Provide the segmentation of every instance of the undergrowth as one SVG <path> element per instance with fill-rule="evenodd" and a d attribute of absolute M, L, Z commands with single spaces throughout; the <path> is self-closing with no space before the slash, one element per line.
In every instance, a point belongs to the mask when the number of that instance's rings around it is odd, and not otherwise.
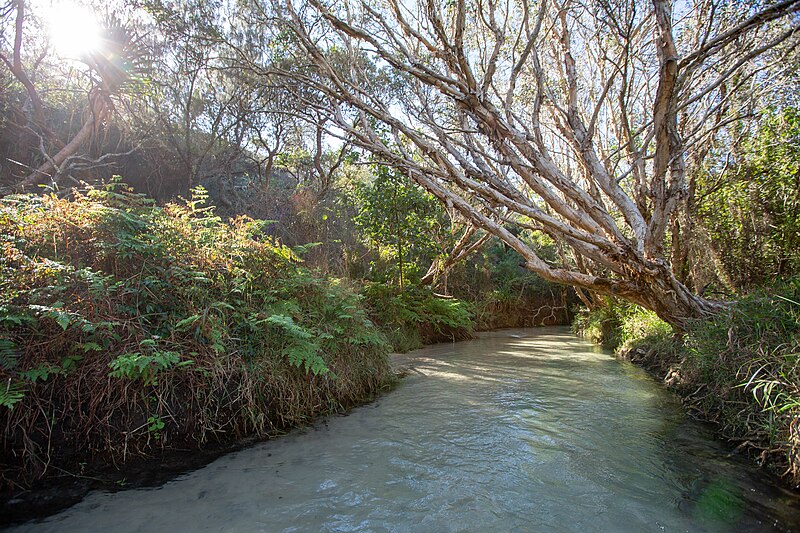
<path fill-rule="evenodd" d="M 582 313 L 574 325 L 578 332 L 597 342 L 604 342 L 619 354 L 650 369 L 680 394 L 691 411 L 701 418 L 718 424 L 721 434 L 751 452 L 761 464 L 771 468 L 795 487 L 800 486 L 800 279 L 796 278 L 771 290 L 753 294 L 738 301 L 726 311 L 709 319 L 694 322 L 685 334 L 677 335 L 652 313 L 629 305 L 612 305 L 592 313 Z"/>
<path fill-rule="evenodd" d="M 442 298 L 434 295 L 429 288 L 412 285 L 407 285 L 402 288 L 381 283 L 368 283 L 363 287 L 364 302 L 372 318 L 386 335 L 391 346 L 396 352 L 406 352 L 430 343 L 463 340 L 471 337 L 473 326 L 472 312 L 469 303 L 453 298 Z"/>
<path fill-rule="evenodd" d="M 694 324 L 687 338 L 682 378 L 687 384 L 704 384 L 705 388 L 693 394 L 693 405 L 707 418 L 719 423 L 728 437 L 742 442 L 744 446 L 757 453 L 759 461 L 772 466 L 796 486 L 800 486 L 800 279 L 796 279 L 772 291 L 755 294 L 739 301 L 728 313 L 708 322 Z"/>
<path fill-rule="evenodd" d="M 3 483 L 24 486 L 55 468 L 73 470 L 94 460 L 120 462 L 133 455 L 146 455 L 164 446 L 198 447 L 210 440 L 229 442 L 245 436 L 266 436 L 280 429 L 364 400 L 386 384 L 390 376 L 387 340 L 368 318 L 358 295 L 345 284 L 313 276 L 294 252 L 263 234 L 264 222 L 242 217 L 224 223 L 205 202 L 205 193 L 199 189 L 189 201 L 160 208 L 116 182 L 102 189 L 90 189 L 67 200 L 51 196 L 11 196 L 0 200 L 0 419 L 3 439 L 0 472 Z"/>

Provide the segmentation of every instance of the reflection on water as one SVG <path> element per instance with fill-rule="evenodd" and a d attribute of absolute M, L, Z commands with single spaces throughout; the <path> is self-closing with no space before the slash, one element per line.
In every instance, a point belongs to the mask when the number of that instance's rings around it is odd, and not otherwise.
<path fill-rule="evenodd" d="M 729 456 L 704 427 L 685 419 L 676 400 L 634 366 L 623 364 L 559 328 L 495 332 L 475 341 L 434 346 L 410 354 L 414 369 L 398 388 L 375 403 L 281 438 L 223 457 L 208 466 L 155 489 L 92 494 L 81 503 L 41 523 L 23 525 L 22 530 L 65 531 L 422 531 L 789 531 L 800 523 L 800 500 L 768 482 L 743 459 Z"/>

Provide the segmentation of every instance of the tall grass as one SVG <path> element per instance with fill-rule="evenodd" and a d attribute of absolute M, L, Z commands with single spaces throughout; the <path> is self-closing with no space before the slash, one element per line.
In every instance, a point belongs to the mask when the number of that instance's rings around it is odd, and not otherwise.
<path fill-rule="evenodd" d="M 305 268 L 293 251 L 264 235 L 262 222 L 242 217 L 226 222 L 217 218 L 201 190 L 189 201 L 160 208 L 116 182 L 103 189 L 91 189 L 70 199 L 26 196 L 7 197 L 0 201 L 0 425 L 2 429 L 2 481 L 23 485 L 47 473 L 51 467 L 73 471 L 85 463 L 119 461 L 166 447 L 198 447 L 209 441 L 229 442 L 244 436 L 264 436 L 322 413 L 353 405 L 378 391 L 390 378 L 386 339 L 367 317 L 359 296 L 344 283 L 317 278 Z"/>
<path fill-rule="evenodd" d="M 800 486 L 800 279 L 795 278 L 771 290 L 753 294 L 740 300 L 726 312 L 692 324 L 685 336 L 676 336 L 669 326 L 650 313 L 631 306 L 615 305 L 593 314 L 583 314 L 576 324 L 578 330 L 594 340 L 611 340 L 618 353 L 653 370 L 683 397 L 685 403 L 698 417 L 718 424 L 722 435 L 750 451 L 760 463 L 772 469 L 793 485 Z"/>
<path fill-rule="evenodd" d="M 740 301 L 728 313 L 710 321 L 695 324 L 686 340 L 684 371 L 686 383 L 701 383 L 705 387 L 692 395 L 693 404 L 706 417 L 719 423 L 728 437 L 738 440 L 757 454 L 760 461 L 771 465 L 796 485 L 800 484 L 800 279 L 795 279 L 772 291 L 755 294 Z"/>

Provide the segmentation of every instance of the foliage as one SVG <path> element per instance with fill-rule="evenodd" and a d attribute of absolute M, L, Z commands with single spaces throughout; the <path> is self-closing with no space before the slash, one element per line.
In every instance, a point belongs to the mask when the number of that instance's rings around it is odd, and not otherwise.
<path fill-rule="evenodd" d="M 713 413 L 729 437 L 750 442 L 750 446 L 759 452 L 761 461 L 769 461 L 784 469 L 783 473 L 795 484 L 800 484 L 800 429 L 797 425 L 800 415 L 800 279 L 794 278 L 770 291 L 759 291 L 738 302 L 729 313 L 714 320 L 695 323 L 686 340 L 686 356 L 683 372 L 688 383 L 705 383 L 705 391 L 696 395 L 695 403 L 702 411 Z"/>
<path fill-rule="evenodd" d="M 170 369 L 189 365 L 194 362 L 190 360 L 181 361 L 178 352 L 154 350 L 149 356 L 140 352 L 126 353 L 118 356 L 108 364 L 111 369 L 109 376 L 118 378 L 139 379 L 146 385 L 157 385 L 156 375 Z M 139 345 L 145 345 L 145 341 L 141 341 Z"/>
<path fill-rule="evenodd" d="M 495 240 L 463 265 L 454 270 L 450 278 L 455 293 L 475 303 L 476 327 L 481 330 L 508 327 L 525 327 L 545 325 L 566 324 L 570 323 L 570 296 L 575 294 L 569 288 L 548 282 L 525 268 L 522 256 L 507 245 Z M 540 235 L 521 234 L 520 237 L 530 242 L 542 257 L 552 260 L 555 253 L 554 241 Z"/>
<path fill-rule="evenodd" d="M 671 339 L 674 334 L 673 328 L 662 320 L 653 312 L 637 306 L 629 306 L 626 313 L 622 317 L 620 331 L 620 342 L 619 349 L 623 350 L 630 349 L 634 344 L 643 342 L 646 343 L 655 342 L 661 339 Z"/>
<path fill-rule="evenodd" d="M 374 166 L 374 180 L 367 183 L 357 183 L 354 190 L 355 200 L 359 208 L 355 220 L 356 228 L 385 251 L 394 264 L 395 274 L 401 286 L 407 280 L 418 279 L 421 265 L 424 269 L 441 250 L 441 243 L 449 241 L 449 226 L 444 211 L 434 197 L 396 171 L 384 166 Z"/>
<path fill-rule="evenodd" d="M 612 338 L 619 341 L 619 353 L 654 370 L 682 395 L 686 404 L 703 418 L 718 423 L 723 434 L 755 452 L 761 462 L 769 465 L 793 484 L 800 485 L 800 374 L 800 279 L 794 278 L 768 291 L 758 291 L 740 300 L 727 312 L 706 320 L 694 321 L 684 337 L 676 337 L 668 326 L 647 312 L 623 306 L 612 306 L 581 317 L 576 326 L 588 333 L 613 316 Z"/>
<path fill-rule="evenodd" d="M 353 404 L 377 391 L 389 379 L 386 339 L 367 317 L 357 295 L 346 283 L 319 278 L 303 267 L 300 257 L 264 233 L 267 224 L 241 216 L 224 223 L 206 203 L 206 192 L 198 188 L 190 200 L 160 208 L 116 181 L 103 188 L 76 192 L 70 201 L 53 196 L 9 196 L 0 201 L 0 405 L 0 419 L 4 428 L 2 477 L 20 469 L 28 480 L 45 473 L 49 461 L 64 468 L 80 456 L 55 450 L 94 450 L 94 456 L 117 459 L 144 452 L 154 445 L 199 445 L 209 439 L 230 440 L 242 435 L 264 436 L 277 428 L 302 422 L 315 414 Z"/>
<path fill-rule="evenodd" d="M 410 285 L 401 288 L 380 283 L 366 283 L 363 290 L 365 304 L 374 320 L 385 332 L 394 350 L 402 352 L 417 348 L 426 343 L 448 340 L 453 341 L 470 337 L 473 326 L 471 307 L 468 303 L 454 298 L 443 298 L 435 296 L 428 288 Z"/>
<path fill-rule="evenodd" d="M 762 115 L 757 130 L 751 134 L 746 134 L 740 156 L 734 164 L 718 172 L 709 171 L 703 175 L 698 186 L 698 191 L 702 200 L 698 208 L 698 214 L 720 256 L 727 276 L 737 289 L 751 289 L 800 272 L 800 169 L 800 109 L 786 108 L 780 111 L 769 110 Z"/>
<path fill-rule="evenodd" d="M 583 309 L 578 312 L 573 323 L 573 331 L 578 334 L 608 349 L 616 349 L 623 341 L 622 326 L 625 316 L 632 309 L 628 305 L 613 301 L 606 305 L 602 305 L 590 311 Z"/>

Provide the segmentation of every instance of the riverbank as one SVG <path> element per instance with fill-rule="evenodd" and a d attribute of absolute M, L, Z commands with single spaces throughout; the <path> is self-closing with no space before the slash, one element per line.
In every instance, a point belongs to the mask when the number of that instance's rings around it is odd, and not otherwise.
<path fill-rule="evenodd" d="M 0 200 L 0 357 L 0 494 L 2 522 L 39 516 L 75 502 L 91 489 L 110 490 L 157 484 L 243 446 L 280 435 L 290 429 L 370 401 L 392 386 L 395 379 L 387 356 L 395 342 L 399 349 L 424 343 L 468 338 L 473 324 L 468 305 L 458 300 L 437 298 L 428 290 L 330 278 L 305 268 L 302 257 L 263 232 L 267 223 L 242 217 L 225 222 L 205 205 L 202 190 L 191 201 L 160 207 L 116 181 L 101 189 L 90 189 L 71 198 L 15 196 Z"/>
<path fill-rule="evenodd" d="M 685 417 L 678 402 L 636 366 L 621 363 L 562 328 L 485 333 L 468 342 L 436 344 L 405 356 L 414 367 L 392 392 L 343 416 L 330 417 L 285 436 L 254 445 L 152 490 L 94 493 L 76 506 L 49 519 L 23 527 L 19 531 L 43 533 L 57 531 L 139 531 L 210 530 L 263 531 L 405 530 L 446 531 L 460 528 L 509 531 L 531 529 L 577 531 L 595 530 L 742 531 L 791 531 L 800 513 L 798 497 L 785 493 L 739 457 L 729 455 L 707 428 Z"/>
<path fill-rule="evenodd" d="M 85 469 L 82 473 L 71 473 L 55 467 L 49 476 L 39 479 L 27 488 L 7 491 L 0 494 L 0 526 L 17 524 L 30 520 L 45 518 L 78 503 L 88 494 L 93 491 L 113 492 L 159 486 L 189 472 L 203 467 L 224 455 L 248 448 L 264 441 L 282 437 L 299 426 L 287 426 L 284 431 L 278 431 L 267 436 L 250 436 L 231 442 L 214 442 L 193 450 L 163 448 L 154 451 L 152 455 L 133 457 L 123 464 L 96 464 L 92 470 Z M 422 360 L 412 352 L 395 353 L 388 356 L 392 376 L 380 390 L 359 402 L 334 412 L 320 413 L 316 417 L 307 419 L 303 426 L 320 425 L 327 427 L 327 417 L 334 415 L 346 415 L 354 408 L 371 403 L 381 396 L 391 391 L 406 374 L 415 372 L 415 368 Z M 484 331 L 475 336 L 481 337 L 489 334 Z"/>
<path fill-rule="evenodd" d="M 719 435 L 750 456 L 757 464 L 773 473 L 788 487 L 800 491 L 800 280 L 794 280 L 771 291 L 751 295 L 734 304 L 728 312 L 708 320 L 695 322 L 684 335 L 678 335 L 651 313 L 629 306 L 612 306 L 579 318 L 573 327 L 577 332 L 614 351 L 620 357 L 645 368 L 666 386 L 678 394 L 687 410 L 693 417 L 714 424 Z"/>
<path fill-rule="evenodd" d="M 56 468 L 47 476 L 38 480 L 27 488 L 8 491 L 0 495 L 0 525 L 10 525 L 36 519 L 43 519 L 79 502 L 91 491 L 113 492 L 159 486 L 184 474 L 203 467 L 224 455 L 248 448 L 266 440 L 280 438 L 298 426 L 287 426 L 284 431 L 278 431 L 267 436 L 250 436 L 231 442 L 214 442 L 193 450 L 162 448 L 154 451 L 152 455 L 133 457 L 123 464 L 96 464 L 92 470 L 85 469 L 80 473 L 72 473 Z M 343 409 L 327 413 L 320 413 L 316 417 L 307 419 L 303 426 L 319 425 L 327 426 L 326 418 L 332 415 L 346 415 L 351 409 L 373 402 L 379 397 L 389 392 L 408 374 L 418 372 L 415 368 L 426 361 L 413 351 L 408 351 L 401 353 L 395 352 L 388 355 L 391 377 L 382 388 L 372 395 Z M 503 333 L 480 332 L 468 338 L 482 338 Z M 435 329 L 430 325 L 427 330 Z M 440 346 L 447 346 L 446 342 Z"/>
<path fill-rule="evenodd" d="M 23 509 L 61 505 L 95 486 L 156 482 L 185 467 L 191 467 L 250 441 L 269 438 L 323 415 L 342 411 L 370 400 L 392 383 L 387 340 L 369 319 L 358 291 L 343 281 L 319 277 L 303 267 L 301 257 L 263 233 L 263 223 L 242 217 L 225 223 L 197 198 L 185 204 L 158 207 L 119 184 L 70 198 L 21 196 L 4 198 L 0 204 L 0 425 L 1 432 L 0 496 L 5 502 L 3 520 L 29 512 Z"/>

